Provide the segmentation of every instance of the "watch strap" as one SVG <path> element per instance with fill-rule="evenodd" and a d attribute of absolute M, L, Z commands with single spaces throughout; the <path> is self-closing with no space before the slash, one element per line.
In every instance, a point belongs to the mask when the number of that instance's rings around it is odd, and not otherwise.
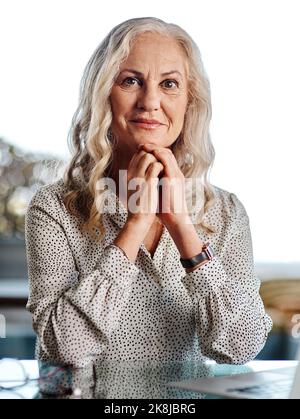
<path fill-rule="evenodd" d="M 206 260 L 210 260 L 214 258 L 214 253 L 212 247 L 208 244 L 210 243 L 205 243 L 202 249 L 202 252 L 195 256 L 191 258 L 187 258 L 187 259 L 180 258 L 181 265 L 185 268 L 191 268 L 197 265 Z"/>

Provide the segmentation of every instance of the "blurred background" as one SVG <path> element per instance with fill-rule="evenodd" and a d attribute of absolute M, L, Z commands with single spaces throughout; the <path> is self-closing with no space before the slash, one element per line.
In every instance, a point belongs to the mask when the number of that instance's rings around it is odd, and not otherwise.
<path fill-rule="evenodd" d="M 129 4 L 116 0 L 109 4 L 94 0 L 0 0 L 0 154 L 0 318 L 6 318 L 6 338 L 0 338 L 0 357 L 33 359 L 35 337 L 31 324 L 31 319 L 25 308 L 28 295 L 28 285 L 24 233 L 24 216 L 30 200 L 39 187 L 59 179 L 70 157 L 67 145 L 67 137 L 72 117 L 77 105 L 80 79 L 85 65 L 93 51 L 114 25 L 129 18 L 145 16 L 155 16 L 168 22 L 177 23 L 189 32 L 200 48 L 204 64 L 211 83 L 213 114 L 211 133 L 216 152 L 216 159 L 210 176 L 213 184 L 236 194 L 244 204 L 250 218 L 256 272 L 262 282 L 261 293 L 267 309 L 274 321 L 274 328 L 259 359 L 294 359 L 299 340 L 292 332 L 294 315 L 300 313 L 300 256 L 298 239 L 300 231 L 299 166 L 298 162 L 300 138 L 299 115 L 300 82 L 299 21 L 300 4 L 298 0 L 203 0 L 181 2 L 168 0 L 143 3 L 133 0 Z"/>

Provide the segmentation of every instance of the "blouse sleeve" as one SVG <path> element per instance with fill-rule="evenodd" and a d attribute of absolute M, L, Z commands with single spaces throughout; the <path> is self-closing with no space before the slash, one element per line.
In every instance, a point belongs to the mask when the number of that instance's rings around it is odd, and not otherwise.
<path fill-rule="evenodd" d="M 219 363 L 243 364 L 253 359 L 262 350 L 272 326 L 272 321 L 265 311 L 263 303 L 259 294 L 260 282 L 254 271 L 252 241 L 248 216 L 244 207 L 235 194 L 230 194 L 232 208 L 229 232 L 225 240 L 225 250 L 222 256 L 216 255 L 214 259 L 186 274 L 182 280 L 193 302 L 196 326 L 200 346 L 203 354 Z"/>
<path fill-rule="evenodd" d="M 108 245 L 99 256 L 98 260 L 91 274 L 84 276 L 79 276 L 71 250 L 63 227 L 60 222 L 60 207 L 57 199 L 48 195 L 42 188 L 32 200 L 28 208 L 25 219 L 25 232 L 29 285 L 29 299 L 26 307 L 32 314 L 34 330 L 37 334 L 42 356 L 45 360 L 79 367 L 87 365 L 91 359 L 102 354 L 108 344 L 108 340 L 111 333 L 118 325 L 121 314 L 130 294 L 132 284 L 138 273 L 138 268 L 115 246 Z"/>

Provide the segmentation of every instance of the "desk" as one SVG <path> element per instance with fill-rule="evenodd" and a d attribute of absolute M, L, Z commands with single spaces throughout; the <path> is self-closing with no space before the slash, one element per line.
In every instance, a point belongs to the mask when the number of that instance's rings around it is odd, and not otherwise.
<path fill-rule="evenodd" d="M 36 398 L 114 398 L 106 396 L 120 396 L 115 398 L 168 399 L 184 398 L 188 399 L 193 398 L 202 399 L 207 397 L 198 393 L 167 388 L 163 384 L 175 378 L 179 380 L 204 376 L 215 376 L 244 373 L 251 371 L 260 371 L 296 366 L 297 361 L 253 361 L 243 366 L 227 365 L 219 365 L 212 361 L 201 364 L 187 361 L 181 362 L 168 362 L 140 361 L 128 363 L 119 363 L 102 365 L 96 368 L 96 375 L 100 379 L 95 383 L 95 369 L 89 368 L 72 371 L 73 379 L 69 381 L 70 375 L 60 368 L 47 366 L 44 371 L 48 380 L 43 379 L 40 383 L 44 389 L 51 390 L 49 396 L 43 397 L 39 396 L 39 388 L 38 384 L 39 370 L 37 361 L 20 361 L 18 366 L 16 362 L 0 361 L 0 376 L 1 386 L 22 384 L 19 367 L 21 364 L 28 376 L 27 384 L 12 391 L 0 390 L 0 398 L 4 399 L 11 398 L 23 398 L 27 399 Z M 66 390 L 69 385 L 73 390 L 67 395 L 60 395 L 59 391 Z M 109 386 L 101 380 L 104 375 L 110 380 Z M 10 380 L 9 384 L 3 381 Z M 11 381 L 19 379 L 15 383 Z"/>

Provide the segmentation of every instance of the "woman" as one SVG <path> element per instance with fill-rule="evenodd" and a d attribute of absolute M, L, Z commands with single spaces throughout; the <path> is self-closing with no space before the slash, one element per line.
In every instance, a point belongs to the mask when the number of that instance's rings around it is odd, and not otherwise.
<path fill-rule="evenodd" d="M 261 351 L 271 327 L 270 318 L 266 315 L 259 293 L 259 281 L 254 272 L 251 237 L 248 214 L 236 195 L 210 184 L 207 176 L 214 159 L 214 151 L 209 134 L 211 111 L 209 84 L 202 65 L 198 47 L 183 29 L 155 18 L 137 18 L 121 23 L 108 34 L 89 60 L 82 79 L 79 107 L 74 117 L 71 132 L 73 157 L 63 179 L 41 188 L 32 199 L 26 215 L 26 236 L 30 293 L 28 305 L 38 337 L 37 346 L 37 359 L 78 367 L 85 366 L 92 360 L 204 360 L 207 356 L 221 363 L 242 364 L 254 358 Z M 187 179 L 198 180 L 196 190 L 185 185 Z M 133 205 L 134 189 L 129 187 L 137 180 L 138 197 Z M 113 181 L 106 190 L 102 187 L 107 178 Z M 196 205 L 191 205 L 196 192 Z"/>

